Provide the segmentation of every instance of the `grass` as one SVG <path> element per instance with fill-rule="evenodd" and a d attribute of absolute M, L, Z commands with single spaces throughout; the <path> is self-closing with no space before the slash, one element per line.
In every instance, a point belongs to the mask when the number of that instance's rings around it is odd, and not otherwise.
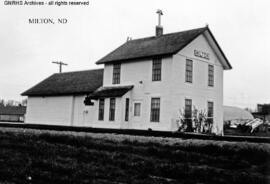
<path fill-rule="evenodd" d="M 252 133 L 251 133 L 248 131 L 244 132 L 239 129 L 235 128 L 224 128 L 224 134 L 227 135 L 243 136 L 248 136 L 263 137 L 270 137 L 270 131 L 255 131 Z"/>
<path fill-rule="evenodd" d="M 241 183 L 246 184 L 257 183 L 270 183 L 270 144 L 257 143 L 235 142 L 195 140 L 186 140 L 175 138 L 164 138 L 108 134 L 63 132 L 14 128 L 0 128 L 0 183 L 71 183 L 95 183 L 99 184 L 112 183 Z"/>

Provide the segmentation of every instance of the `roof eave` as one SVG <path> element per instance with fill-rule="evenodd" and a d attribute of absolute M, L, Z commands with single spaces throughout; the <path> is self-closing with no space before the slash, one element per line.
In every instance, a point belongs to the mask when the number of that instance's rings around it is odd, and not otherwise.
<path fill-rule="evenodd" d="M 176 54 L 186 47 L 188 45 L 202 34 L 205 30 L 203 30 L 203 31 L 199 33 L 187 42 L 185 43 L 187 44 L 185 44 L 173 52 L 173 54 Z"/>
<path fill-rule="evenodd" d="M 227 66 L 224 66 L 224 70 L 231 70 L 232 68 L 232 67 L 226 56 L 218 43 L 214 36 L 208 26 L 206 30 L 209 32 L 209 33 L 213 40 L 220 52 L 222 56 L 226 62 Z"/>
<path fill-rule="evenodd" d="M 133 85 L 130 85 L 126 86 L 117 86 L 105 87 L 101 87 L 96 90 L 96 91 L 89 95 L 90 98 L 92 99 L 109 98 L 121 97 L 127 93 L 128 91 L 132 90 L 134 86 Z M 114 92 L 116 91 L 109 93 L 106 94 L 106 91 L 111 91 L 113 90 L 121 90 L 117 92 Z M 104 92 L 105 90 L 105 94 Z"/>
<path fill-rule="evenodd" d="M 47 94 L 45 93 L 41 94 L 43 93 L 37 94 L 38 93 L 34 94 L 28 93 L 21 94 L 21 96 L 36 97 L 46 97 L 61 96 L 65 96 L 80 95 L 88 95 L 94 92 L 92 91 L 90 92 L 83 92 L 67 93 L 57 93 Z"/>
<path fill-rule="evenodd" d="M 105 64 L 120 63 L 124 61 L 127 62 L 132 62 L 141 60 L 150 59 L 157 57 L 169 57 L 175 54 L 175 52 L 170 52 L 172 53 L 161 54 L 151 55 L 147 56 L 137 57 L 126 59 L 111 60 L 109 61 L 96 62 L 96 64 Z"/>

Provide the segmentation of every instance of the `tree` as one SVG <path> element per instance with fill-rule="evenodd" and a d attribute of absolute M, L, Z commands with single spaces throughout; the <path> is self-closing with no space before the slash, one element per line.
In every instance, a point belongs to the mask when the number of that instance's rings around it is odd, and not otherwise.
<path fill-rule="evenodd" d="M 21 103 L 22 106 L 27 106 L 27 98 L 25 99 L 23 99 Z"/>
<path fill-rule="evenodd" d="M 14 100 L 8 100 L 6 104 L 6 106 L 15 106 L 15 104 Z"/>
<path fill-rule="evenodd" d="M 3 106 L 5 106 L 5 103 L 3 99 L 0 99 L 0 107 Z"/>

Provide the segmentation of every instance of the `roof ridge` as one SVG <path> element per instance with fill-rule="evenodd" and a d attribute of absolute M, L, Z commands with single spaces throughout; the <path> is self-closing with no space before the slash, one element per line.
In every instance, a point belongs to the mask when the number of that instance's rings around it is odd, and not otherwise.
<path fill-rule="evenodd" d="M 104 70 L 104 68 L 97 68 L 95 69 L 83 70 L 71 71 L 59 73 L 55 73 L 51 75 L 57 74 L 55 75 L 63 74 L 76 73 L 83 72 L 87 72 L 99 70 Z"/>
<path fill-rule="evenodd" d="M 152 36 L 140 38 L 134 39 L 127 42 L 127 43 L 140 40 L 153 39 L 162 37 L 169 36 L 175 34 L 183 33 L 186 32 L 193 31 L 201 29 L 207 29 L 207 27 L 201 27 L 199 28 L 189 29 L 181 31 L 173 32 L 161 35 L 162 36 L 155 37 L 157 36 Z"/>

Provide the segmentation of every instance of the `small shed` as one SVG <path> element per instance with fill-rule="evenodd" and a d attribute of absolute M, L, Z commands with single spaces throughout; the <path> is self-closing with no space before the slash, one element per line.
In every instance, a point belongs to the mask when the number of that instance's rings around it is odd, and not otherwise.
<path fill-rule="evenodd" d="M 26 106 L 0 106 L 0 121 L 5 122 L 24 122 L 24 119 L 26 111 Z"/>
<path fill-rule="evenodd" d="M 224 121 L 241 120 L 239 121 L 246 120 L 250 120 L 254 119 L 253 115 L 249 112 L 243 109 L 237 107 L 229 106 L 224 106 L 224 116 L 223 114 Z"/>

